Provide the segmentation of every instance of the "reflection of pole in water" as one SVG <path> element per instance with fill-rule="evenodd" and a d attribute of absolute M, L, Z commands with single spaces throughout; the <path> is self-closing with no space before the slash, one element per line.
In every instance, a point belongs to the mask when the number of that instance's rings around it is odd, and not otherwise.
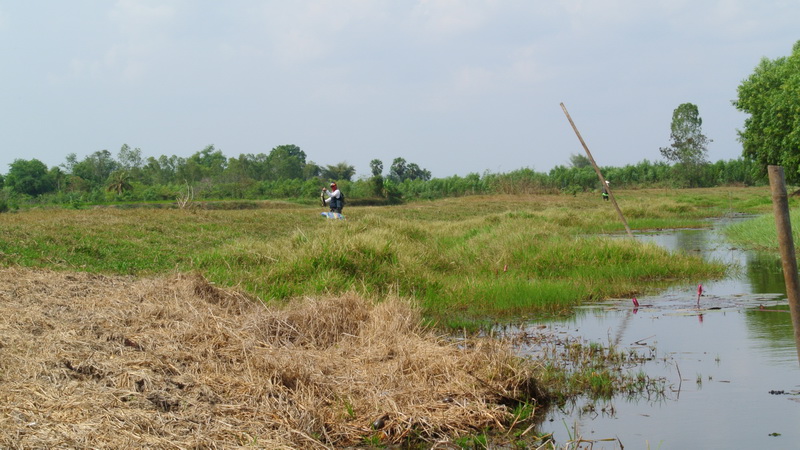
<path fill-rule="evenodd" d="M 639 304 L 637 299 L 634 297 L 632 300 L 634 307 L 631 314 L 626 314 L 623 318 L 622 322 L 618 328 L 613 342 L 614 346 L 618 346 L 628 326 L 629 326 L 630 320 L 638 311 Z"/>
<path fill-rule="evenodd" d="M 790 220 L 788 202 L 783 167 L 770 165 L 768 170 L 773 202 L 773 207 L 776 225 L 787 294 L 792 318 L 795 340 L 799 361 L 800 359 L 800 282 L 797 271 L 797 264 Z"/>

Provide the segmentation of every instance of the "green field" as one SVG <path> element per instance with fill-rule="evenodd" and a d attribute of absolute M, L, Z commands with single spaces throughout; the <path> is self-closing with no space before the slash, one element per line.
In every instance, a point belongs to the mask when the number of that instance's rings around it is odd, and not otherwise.
<path fill-rule="evenodd" d="M 210 209 L 198 204 L 186 209 L 143 207 L 101 207 L 86 209 L 34 209 L 1 215 L 0 264 L 40 267 L 114 274 L 153 275 L 174 272 L 199 272 L 217 285 L 235 287 L 270 303 L 311 295 L 353 292 L 376 300 L 392 294 L 411 298 L 420 303 L 427 318 L 456 327 L 463 321 L 518 317 L 564 311 L 575 305 L 595 299 L 633 295 L 679 280 L 720 277 L 727 268 L 718 264 L 707 264 L 692 256 L 673 255 L 657 247 L 628 240 L 612 205 L 593 194 L 555 195 L 473 196 L 388 207 L 348 207 L 346 221 L 326 220 L 318 215 L 322 209 L 290 203 L 266 201 L 246 204 L 244 209 Z M 757 213 L 771 210 L 768 188 L 719 188 L 715 189 L 619 191 L 615 196 L 633 230 L 704 226 L 705 219 L 735 212 Z"/>
<path fill-rule="evenodd" d="M 473 329 L 500 321 L 535 319 L 568 311 L 582 302 L 638 294 L 678 282 L 722 276 L 728 267 L 627 238 L 613 206 L 596 195 L 553 195 L 473 196 L 387 207 L 348 207 L 346 221 L 322 219 L 319 208 L 284 202 L 222 202 L 181 209 L 167 205 L 122 205 L 84 209 L 32 209 L 0 214 L 0 282 L 6 312 L 0 325 L 4 350 L 0 366 L 7 367 L 1 392 L 9 411 L 24 411 L 25 423 L 37 423 L 36 432 L 21 434 L 16 419 L 0 425 L 0 443 L 41 448 L 68 443 L 100 442 L 118 448 L 136 442 L 149 447 L 197 447 L 320 448 L 393 445 L 421 449 L 442 441 L 465 447 L 547 448 L 549 438 L 531 431 L 546 409 L 579 395 L 602 400 L 617 394 L 659 396 L 665 381 L 635 370 L 636 354 L 598 343 L 563 343 L 558 335 L 535 342 L 545 356 L 533 359 L 516 356 L 512 342 L 482 333 L 442 333 L 442 328 Z M 708 219 L 734 213 L 768 213 L 772 208 L 767 188 L 621 191 L 614 193 L 633 230 L 705 226 Z"/>

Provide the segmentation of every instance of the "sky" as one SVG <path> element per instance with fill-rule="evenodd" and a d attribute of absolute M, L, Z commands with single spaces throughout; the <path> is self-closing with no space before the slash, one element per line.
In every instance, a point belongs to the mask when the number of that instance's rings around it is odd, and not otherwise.
<path fill-rule="evenodd" d="M 698 105 L 711 161 L 735 159 L 742 155 L 737 133 L 747 116 L 734 108 L 738 85 L 752 73 L 761 59 L 788 56 L 800 35 L 800 0 L 204 0 L 0 0 L 0 174 L 16 159 L 38 159 L 50 167 L 61 165 L 72 152 L 80 159 L 102 149 L 116 155 L 124 144 L 141 149 L 142 156 L 190 156 L 212 144 L 227 156 L 266 153 L 278 145 L 297 144 L 311 161 L 324 166 L 345 162 L 356 167 L 356 177 L 370 176 L 370 160 L 381 159 L 386 171 L 398 156 L 431 172 L 434 177 L 507 172 L 523 168 L 546 172 L 558 165 L 568 165 L 572 154 L 585 154 L 561 107 L 563 101 L 598 164 L 605 167 L 663 160 L 658 148 L 668 146 L 672 113 L 682 102 Z"/>

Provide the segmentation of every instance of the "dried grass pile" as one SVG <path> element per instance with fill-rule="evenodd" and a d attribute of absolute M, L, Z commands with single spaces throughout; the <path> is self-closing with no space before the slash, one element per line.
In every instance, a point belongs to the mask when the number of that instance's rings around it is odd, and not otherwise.
<path fill-rule="evenodd" d="M 13 268 L 0 270 L 0 446 L 6 448 L 92 447 L 219 448 L 246 446 L 269 448 L 324 448 L 357 445 L 373 438 L 385 443 L 402 443 L 418 439 L 433 442 L 488 427 L 503 428 L 511 419 L 509 402 L 535 395 L 532 368 L 516 359 L 507 347 L 487 339 L 474 346 L 457 346 L 419 328 L 419 314 L 406 302 L 395 299 L 375 304 L 353 296 L 299 301 L 284 308 L 271 308 L 237 293 L 216 288 L 199 276 L 179 275 L 166 279 L 139 279 Z"/>

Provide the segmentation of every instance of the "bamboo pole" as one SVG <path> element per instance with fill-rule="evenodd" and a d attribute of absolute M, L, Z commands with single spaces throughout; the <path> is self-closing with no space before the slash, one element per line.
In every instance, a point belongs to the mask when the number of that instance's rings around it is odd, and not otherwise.
<path fill-rule="evenodd" d="M 620 208 L 617 203 L 615 198 L 609 185 L 604 178 L 589 149 L 568 112 L 563 102 L 560 105 L 573 129 L 584 149 L 600 181 L 601 185 L 605 188 L 608 193 L 609 197 L 613 204 L 620 219 L 624 226 L 629 237 L 633 238 L 632 232 Z"/>
<path fill-rule="evenodd" d="M 798 270 L 790 220 L 788 201 L 783 168 L 779 166 L 769 165 L 768 170 L 772 196 L 774 213 L 787 294 L 794 331 L 796 346 L 798 354 L 798 359 L 800 362 L 800 281 L 798 277 Z"/>

